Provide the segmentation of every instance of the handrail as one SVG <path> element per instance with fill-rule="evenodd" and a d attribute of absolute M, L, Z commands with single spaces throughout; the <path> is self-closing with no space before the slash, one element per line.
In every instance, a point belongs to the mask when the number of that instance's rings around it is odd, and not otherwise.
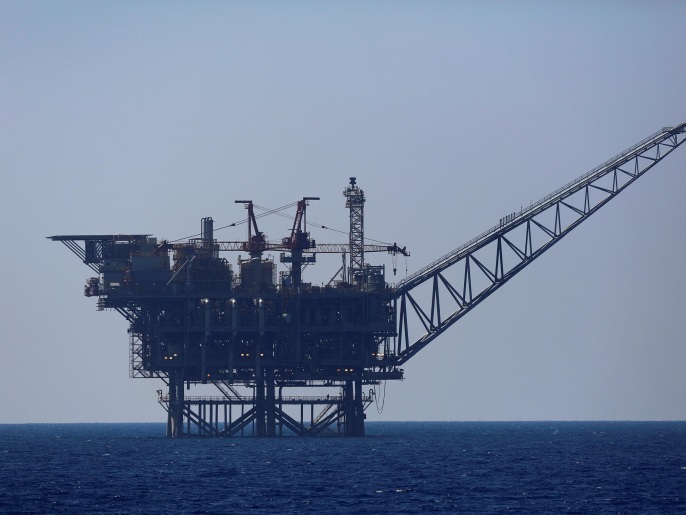
<path fill-rule="evenodd" d="M 683 131 L 686 126 L 685 122 L 675 127 L 664 127 L 589 171 L 532 204 L 527 208 L 520 210 L 511 220 L 504 224 L 498 224 L 487 230 L 426 266 L 410 275 L 401 281 L 396 286 L 396 291 L 401 290 L 409 283 L 450 258 L 455 256 L 461 252 L 474 244 L 506 227 L 514 225 L 524 214 L 528 214 L 539 208 L 544 204 L 564 192 L 582 183 L 592 176 L 614 164 L 619 160 L 635 153 L 636 150 L 645 146 L 650 142 L 652 146 L 654 140 L 677 129 Z"/>
<path fill-rule="evenodd" d="M 256 402 L 256 398 L 252 396 L 229 397 L 223 396 L 185 396 L 182 402 L 240 402 L 251 403 Z M 308 402 L 337 403 L 346 402 L 344 396 L 282 396 L 275 399 L 276 402 L 296 402 L 301 401 Z M 170 402 L 169 395 L 162 395 L 158 397 L 158 402 Z M 364 402 L 371 402 L 373 397 L 363 394 L 362 398 Z"/>

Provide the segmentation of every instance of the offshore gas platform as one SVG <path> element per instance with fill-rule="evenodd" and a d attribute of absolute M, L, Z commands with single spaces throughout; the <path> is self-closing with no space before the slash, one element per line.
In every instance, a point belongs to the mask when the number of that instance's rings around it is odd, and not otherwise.
<path fill-rule="evenodd" d="M 98 275 L 85 283 L 84 295 L 97 298 L 97 309 L 117 311 L 129 321 L 130 377 L 162 379 L 168 392 L 158 391 L 158 402 L 167 410 L 167 436 L 193 436 L 364 435 L 365 410 L 374 400 L 374 387 L 385 381 L 403 379 L 403 364 L 506 282 L 683 143 L 686 138 L 686 123 L 662 129 L 526 208 L 501 218 L 498 224 L 394 285 L 387 283 L 385 266 L 367 264 L 365 254 L 372 252 L 409 255 L 404 246 L 366 244 L 364 234 L 364 193 L 353 176 L 343 193 L 349 213 L 349 236 L 346 244 L 319 244 L 307 231 L 307 206 L 317 197 L 305 197 L 291 205 L 296 210 L 290 233 L 279 242 L 269 242 L 259 228 L 252 200 L 236 200 L 247 209 L 247 241 L 217 241 L 212 217 L 201 219 L 201 233 L 181 243 L 160 240 L 148 234 L 116 235 L 68 235 L 48 237 L 64 244 Z M 341 253 L 342 265 L 328 284 L 317 286 L 303 281 L 303 268 L 316 262 L 317 253 Z M 199 385 L 215 385 L 218 396 L 190 396 L 185 392 Z M 236 271 L 224 256 L 225 252 L 247 252 L 247 258 L 238 258 Z M 281 272 L 269 252 L 280 251 Z"/>

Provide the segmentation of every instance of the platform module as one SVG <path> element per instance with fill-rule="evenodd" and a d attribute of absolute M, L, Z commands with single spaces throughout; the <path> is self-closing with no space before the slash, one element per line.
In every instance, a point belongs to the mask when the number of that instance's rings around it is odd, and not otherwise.
<path fill-rule="evenodd" d="M 97 299 L 98 310 L 115 309 L 129 321 L 131 377 L 162 378 L 169 390 L 158 399 L 168 412 L 168 435 L 198 434 L 220 436 L 249 433 L 264 437 L 290 432 L 299 435 L 335 434 L 364 435 L 364 410 L 374 399 L 369 387 L 382 381 L 402 379 L 403 372 L 395 363 L 391 351 L 396 322 L 392 288 L 386 283 L 385 267 L 364 262 L 365 251 L 409 255 L 397 245 L 364 245 L 363 224 L 364 193 L 352 178 L 344 193 L 350 213 L 351 238 L 344 244 L 317 244 L 305 227 L 307 206 L 319 198 L 305 197 L 296 203 L 292 230 L 279 243 L 269 242 L 259 229 L 254 204 L 249 200 L 237 200 L 247 211 L 247 241 L 220 241 L 215 238 L 213 218 L 202 218 L 200 236 L 181 243 L 160 240 L 147 234 L 125 235 L 75 235 L 51 237 L 64 243 L 98 274 L 86 282 L 84 294 Z M 341 253 L 344 264 L 327 286 L 303 282 L 303 268 L 316 262 L 317 253 Z M 218 396 L 192 396 L 185 392 L 196 384 L 215 384 Z M 235 268 L 225 256 L 230 252 L 242 252 L 248 258 L 238 258 Z M 279 271 L 276 262 L 264 253 L 278 251 L 285 270 Z M 318 395 L 293 395 L 288 390 L 315 389 Z"/>

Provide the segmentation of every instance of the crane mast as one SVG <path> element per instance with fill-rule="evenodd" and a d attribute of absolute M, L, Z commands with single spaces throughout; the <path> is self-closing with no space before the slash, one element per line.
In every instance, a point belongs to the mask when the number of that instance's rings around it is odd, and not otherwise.
<path fill-rule="evenodd" d="M 503 217 L 494 226 L 394 285 L 385 282 L 385 267 L 366 264 L 365 251 L 410 255 L 399 245 L 364 245 L 364 193 L 353 176 L 343 193 L 349 213 L 349 242 L 317 244 L 306 228 L 306 207 L 317 196 L 300 199 L 290 233 L 279 242 L 269 242 L 258 228 L 251 200 L 239 200 L 248 211 L 247 241 L 216 241 L 213 218 L 202 218 L 200 237 L 183 243 L 160 242 L 149 234 L 71 235 L 49 237 L 64 244 L 98 275 L 87 280 L 84 295 L 97 298 L 98 310 L 114 309 L 129 321 L 131 377 L 160 378 L 169 386 L 167 396 L 159 392 L 159 402 L 167 412 L 167 436 L 232 436 L 237 435 L 276 436 L 288 432 L 302 436 L 335 434 L 353 436 L 364 435 L 365 409 L 374 402 L 374 387 L 387 380 L 402 380 L 407 361 L 686 141 L 686 123 L 662 129 L 522 210 Z M 303 281 L 303 268 L 315 262 L 316 253 L 342 253 L 342 279 L 318 286 Z M 197 384 L 215 385 L 221 397 L 188 397 L 184 391 Z M 291 266 L 277 278 L 277 264 L 262 255 L 269 250 L 281 250 L 281 262 Z M 237 273 L 220 252 L 248 251 L 249 259 L 239 259 Z M 283 395 L 283 390 L 306 388 L 332 392 L 325 395 Z M 345 255 L 351 258 L 346 274 Z"/>

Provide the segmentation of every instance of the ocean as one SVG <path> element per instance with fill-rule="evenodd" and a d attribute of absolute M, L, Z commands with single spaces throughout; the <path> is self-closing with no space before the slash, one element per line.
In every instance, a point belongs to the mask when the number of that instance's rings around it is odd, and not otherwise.
<path fill-rule="evenodd" d="M 165 439 L 165 424 L 58 424 L 0 425 L 0 513 L 221 513 L 288 514 L 313 513 L 577 513 L 686 513 L 686 422 L 368 422 L 366 438 L 257 438 L 207 439 L 201 438 Z"/>

